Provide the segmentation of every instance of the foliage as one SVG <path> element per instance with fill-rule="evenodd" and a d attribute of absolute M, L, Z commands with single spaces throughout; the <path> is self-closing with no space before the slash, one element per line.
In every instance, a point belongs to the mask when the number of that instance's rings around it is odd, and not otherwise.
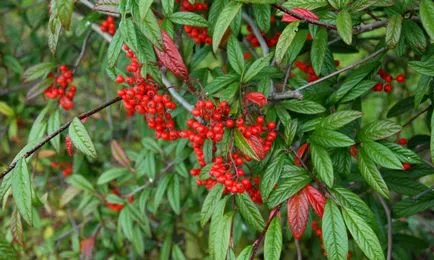
<path fill-rule="evenodd" d="M 433 247 L 434 161 L 434 3 L 429 0 L 414 1 L 260 0 L 160 0 L 49 0 L 5 1 L 0 2 L 0 197 L 2 204 L 0 234 L 0 259 L 55 258 L 82 259 L 294 259 L 298 256 L 308 259 L 428 259 Z"/>

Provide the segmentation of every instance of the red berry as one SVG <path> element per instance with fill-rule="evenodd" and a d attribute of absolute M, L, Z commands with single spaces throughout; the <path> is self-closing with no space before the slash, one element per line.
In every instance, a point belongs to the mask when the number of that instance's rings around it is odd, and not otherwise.
<path fill-rule="evenodd" d="M 125 80 L 123 76 L 122 75 L 118 75 L 116 78 L 116 82 L 120 84 L 122 84 Z"/>
<path fill-rule="evenodd" d="M 382 91 L 383 87 L 383 84 L 379 83 L 375 84 L 375 86 L 371 89 L 375 92 L 379 92 Z"/>
<path fill-rule="evenodd" d="M 393 89 L 392 85 L 388 84 L 384 85 L 384 90 L 386 93 L 390 93 Z"/>
<path fill-rule="evenodd" d="M 409 141 L 405 138 L 400 138 L 397 143 L 401 145 L 406 145 L 408 142 Z"/>
<path fill-rule="evenodd" d="M 411 164 L 407 163 L 403 163 L 402 166 L 402 168 L 406 171 L 407 171 L 411 169 Z"/>
<path fill-rule="evenodd" d="M 405 82 L 405 78 L 404 74 L 400 74 L 396 77 L 396 81 L 400 83 L 401 83 Z"/>

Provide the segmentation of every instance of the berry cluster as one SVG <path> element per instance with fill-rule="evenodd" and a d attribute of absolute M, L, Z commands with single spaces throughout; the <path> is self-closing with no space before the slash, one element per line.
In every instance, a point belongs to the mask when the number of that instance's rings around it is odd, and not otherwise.
<path fill-rule="evenodd" d="M 73 168 L 72 169 L 72 164 L 68 162 L 59 162 L 61 163 L 55 162 L 51 162 L 51 166 L 52 168 L 61 170 L 64 177 L 68 177 L 72 172 Z"/>
<path fill-rule="evenodd" d="M 208 29 L 205 27 L 197 27 L 186 25 L 183 27 L 185 32 L 189 35 L 189 37 L 193 39 L 196 44 L 204 44 L 209 45 L 212 43 L 212 39 L 208 34 Z"/>
<path fill-rule="evenodd" d="M 187 129 L 183 130 L 175 129 L 175 123 L 169 111 L 175 109 L 176 105 L 168 94 L 158 94 L 159 86 L 149 77 L 143 78 L 140 73 L 140 65 L 135 55 L 128 47 L 124 46 L 124 50 L 131 62 L 127 67 L 128 72 L 133 76 L 125 78 L 121 75 L 117 76 L 116 83 L 125 84 L 129 87 L 118 90 L 118 94 L 122 99 L 128 115 L 136 113 L 143 115 L 150 129 L 155 129 L 156 137 L 165 140 L 176 140 L 180 138 L 184 138 L 189 140 L 197 157 L 200 168 L 195 168 L 190 171 L 193 176 L 198 176 L 207 163 L 213 163 L 209 172 L 210 177 L 204 180 L 198 179 L 196 184 L 206 186 L 209 190 L 217 183 L 225 184 L 225 193 L 248 193 L 254 202 L 263 203 L 258 189 L 259 185 L 259 178 L 245 178 L 243 165 L 252 159 L 231 147 L 228 155 L 221 157 L 216 157 L 217 146 L 222 140 L 226 129 L 235 129 L 241 133 L 259 158 L 264 158 L 270 150 L 277 135 L 274 122 L 266 123 L 263 116 L 259 116 L 255 119 L 238 118 L 236 121 L 228 116 L 231 109 L 227 101 L 215 102 L 208 100 L 198 100 L 192 112 L 193 118 L 187 121 Z M 206 162 L 204 154 L 204 147 L 205 141 L 211 141 L 213 152 L 210 161 Z M 246 124 L 245 120 L 254 121 Z"/>
<path fill-rule="evenodd" d="M 60 73 L 57 77 L 52 73 L 48 74 L 48 78 L 53 78 L 53 83 L 48 86 L 44 91 L 45 97 L 51 99 L 59 99 L 59 104 L 63 109 L 68 110 L 73 108 L 74 104 L 73 100 L 76 92 L 76 86 L 72 85 L 73 79 L 73 73 L 71 69 L 70 71 L 66 65 L 61 65 L 59 68 Z"/>
<path fill-rule="evenodd" d="M 319 228 L 319 223 L 316 221 L 312 221 L 311 227 L 315 234 L 320 240 L 320 244 L 321 248 L 323 251 L 323 255 L 326 256 L 327 256 L 324 246 L 323 241 L 322 231 L 320 227 Z M 349 251 L 347 257 L 347 259 L 351 259 L 352 257 L 352 251 Z"/>
<path fill-rule="evenodd" d="M 103 22 L 100 27 L 100 28 L 102 32 L 106 32 L 111 35 L 114 35 L 116 31 L 116 26 L 114 18 L 115 17 L 109 16 Z"/>
<path fill-rule="evenodd" d="M 180 2 L 181 11 L 188 11 L 192 12 L 197 11 L 207 11 L 208 9 L 208 5 L 205 3 L 198 2 L 194 3 L 190 3 L 190 1 L 188 0 L 176 0 L 179 4 Z"/>
<path fill-rule="evenodd" d="M 372 91 L 376 92 L 380 92 L 383 91 L 387 93 L 388 93 L 392 92 L 393 88 L 393 86 L 391 84 L 394 79 L 391 74 L 390 74 L 383 69 L 381 68 L 378 72 L 378 74 L 382 80 L 384 82 L 380 82 L 376 84 L 375 85 L 372 89 Z M 395 79 L 398 83 L 404 83 L 406 79 L 404 74 L 398 74 Z"/>

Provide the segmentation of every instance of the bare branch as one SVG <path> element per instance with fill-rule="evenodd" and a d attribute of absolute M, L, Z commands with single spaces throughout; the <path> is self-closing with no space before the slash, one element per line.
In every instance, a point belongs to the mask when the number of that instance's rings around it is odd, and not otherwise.
<path fill-rule="evenodd" d="M 339 70 L 325 76 L 314 81 L 310 82 L 303 86 L 294 90 L 278 93 L 274 93 L 270 98 L 270 100 L 279 100 L 293 98 L 294 96 L 294 91 L 300 91 L 317 84 L 342 73 L 370 60 L 380 54 L 387 50 L 383 47 L 359 61 L 345 67 Z"/>
<path fill-rule="evenodd" d="M 86 51 L 89 39 L 92 33 L 92 31 L 89 31 L 86 35 L 83 42 L 79 56 L 77 58 L 75 64 L 74 62 L 73 72 L 74 74 L 77 69 Z"/>
<path fill-rule="evenodd" d="M 384 209 L 387 220 L 387 226 L 388 240 L 387 255 L 386 259 L 389 260 L 393 259 L 392 258 L 392 245 L 393 241 L 392 228 L 392 221 L 391 212 L 387 204 L 383 198 L 378 194 L 376 194 L 378 198 Z"/>
<path fill-rule="evenodd" d="M 246 21 L 251 28 L 253 33 L 258 40 L 259 43 L 263 53 L 263 56 L 265 56 L 269 53 L 269 49 L 267 44 L 259 29 L 258 28 L 252 18 L 245 13 L 243 11 L 242 16 L 242 18 Z"/>

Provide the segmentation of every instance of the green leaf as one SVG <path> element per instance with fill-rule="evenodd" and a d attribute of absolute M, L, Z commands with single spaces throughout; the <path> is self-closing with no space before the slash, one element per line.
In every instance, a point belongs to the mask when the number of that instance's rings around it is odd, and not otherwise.
<path fill-rule="evenodd" d="M 62 28 L 59 19 L 50 17 L 49 26 L 50 24 L 53 29 L 51 29 L 49 30 L 48 41 L 49 48 L 52 54 L 55 54 L 59 37 L 60 36 L 61 28 Z"/>
<path fill-rule="evenodd" d="M 287 63 L 292 63 L 298 56 L 302 49 L 306 41 L 308 30 L 304 29 L 305 30 L 300 29 L 296 34 L 289 47 L 286 53 L 288 54 L 286 56 L 289 62 Z"/>
<path fill-rule="evenodd" d="M 98 178 L 97 183 L 99 185 L 105 184 L 113 180 L 121 177 L 129 173 L 129 171 L 125 168 L 112 168 L 106 171 Z"/>
<path fill-rule="evenodd" d="M 264 4 L 253 4 L 252 7 L 254 17 L 257 24 L 261 32 L 268 32 L 270 28 L 271 7 L 270 5 Z"/>
<path fill-rule="evenodd" d="M 248 195 L 244 193 L 243 194 L 239 194 L 235 196 L 235 201 L 237 206 L 240 211 L 240 213 L 249 226 L 255 229 L 260 232 L 261 231 L 262 231 L 265 225 L 264 220 L 259 210 L 255 204 L 251 199 L 249 195 Z"/>
<path fill-rule="evenodd" d="M 281 253 L 282 249 L 282 230 L 279 217 L 275 217 L 271 222 L 267 231 L 265 235 L 264 246 L 264 258 L 266 259 L 275 260 L 279 260 L 280 258 Z"/>
<path fill-rule="evenodd" d="M 113 37 L 112 41 L 110 43 L 109 47 L 107 51 L 107 66 L 110 68 L 114 67 L 119 56 L 122 50 L 123 41 L 121 32 L 122 31 L 118 30 Z"/>
<path fill-rule="evenodd" d="M 205 18 L 198 14 L 191 12 L 177 12 L 170 15 L 169 19 L 174 23 L 178 24 L 187 25 L 198 27 L 205 27 L 209 26 Z"/>
<path fill-rule="evenodd" d="M 433 163 L 434 161 L 434 113 L 432 113 L 431 118 L 431 136 L 430 145 L 430 149 L 431 159 Z"/>
<path fill-rule="evenodd" d="M 307 174 L 307 173 L 302 170 L 301 172 L 290 174 L 285 173 L 285 177 L 279 180 L 279 184 L 276 189 L 273 190 L 267 202 L 268 208 L 273 208 L 277 206 L 281 203 L 285 201 L 306 186 L 311 180 Z"/>
<path fill-rule="evenodd" d="M 215 25 L 212 37 L 212 43 L 213 51 L 216 52 L 224 35 L 230 24 L 240 10 L 242 6 L 242 3 L 231 1 L 225 6 L 219 15 L 215 24 Z"/>
<path fill-rule="evenodd" d="M 314 168 L 321 180 L 325 182 L 327 186 L 331 188 L 333 185 L 334 179 L 334 175 L 332 162 L 329 154 L 326 149 L 322 147 L 315 144 L 311 144 L 310 147 L 311 151 L 312 161 Z"/>
<path fill-rule="evenodd" d="M 69 30 L 71 23 L 73 10 L 74 2 L 73 0 L 57 0 L 56 3 L 56 7 L 57 15 L 63 27 L 67 30 Z"/>
<path fill-rule="evenodd" d="M 71 139 L 72 142 L 76 148 L 85 154 L 93 158 L 96 158 L 96 151 L 91 139 L 85 127 L 78 118 L 74 118 L 71 123 L 69 127 L 69 135 Z"/>
<path fill-rule="evenodd" d="M 399 160 L 399 161 L 403 162 L 407 162 L 411 164 L 418 164 L 422 163 L 422 161 L 418 154 L 411 150 L 396 143 L 386 142 L 382 142 L 383 145 L 390 149 Z"/>
<path fill-rule="evenodd" d="M 346 260 L 348 252 L 348 238 L 346 229 L 344 221 L 341 213 L 338 207 L 333 201 L 329 199 L 325 206 L 324 215 L 322 219 L 322 231 L 325 251 L 326 251 L 328 259 L 337 260 Z"/>
<path fill-rule="evenodd" d="M 239 80 L 239 75 L 232 73 L 228 73 L 217 77 L 212 81 L 205 87 L 205 92 L 208 94 L 206 95 L 211 95 L 215 93 L 233 83 Z"/>
<path fill-rule="evenodd" d="M 419 13 L 422 24 L 425 29 L 431 40 L 434 40 L 434 2 L 430 0 L 423 0 L 420 2 L 420 6 Z"/>
<path fill-rule="evenodd" d="M 434 55 L 430 55 L 432 56 L 427 57 L 421 61 L 409 61 L 408 64 L 409 68 L 423 75 L 432 76 L 434 76 Z"/>
<path fill-rule="evenodd" d="M 368 184 L 376 191 L 381 195 L 386 198 L 389 198 L 389 193 L 388 188 L 385 182 L 377 168 L 374 162 L 370 159 L 368 155 L 365 154 L 364 150 L 360 150 L 358 159 L 359 163 L 359 169 L 361 174 Z"/>
<path fill-rule="evenodd" d="M 359 134 L 358 133 L 358 138 L 359 138 L 364 141 L 374 140 L 378 140 L 386 138 L 395 134 L 401 131 L 401 126 L 391 121 L 386 120 L 382 120 L 380 121 L 376 121 L 369 124 L 362 128 Z"/>
<path fill-rule="evenodd" d="M 153 2 L 153 0 L 137 0 L 140 18 L 140 20 L 143 20 L 149 12 L 151 6 Z M 166 1 L 161 1 L 162 3 L 163 9 L 164 11 L 166 16 L 167 16 L 173 12 L 173 8 L 174 0 L 164 0 Z"/>
<path fill-rule="evenodd" d="M 283 6 L 289 8 L 299 7 L 311 10 L 327 6 L 328 5 L 328 1 L 326 0 L 290 0 L 292 1 L 287 1 L 283 3 Z"/>
<path fill-rule="evenodd" d="M 243 54 L 243 52 L 239 43 L 236 37 L 234 36 L 233 36 L 229 39 L 227 47 L 227 52 L 229 63 L 234 70 L 240 75 L 242 75 L 244 71 L 245 64 Z"/>
<path fill-rule="evenodd" d="M 426 38 L 424 32 L 417 23 L 414 22 L 410 20 L 406 19 L 403 23 L 402 31 L 403 37 L 404 37 L 406 42 L 410 45 L 411 48 L 418 50 L 425 50 L 427 43 Z"/>
<path fill-rule="evenodd" d="M 60 128 L 60 112 L 59 110 L 55 110 L 57 111 L 51 115 L 48 120 L 47 127 L 47 133 L 50 134 L 54 132 Z M 59 154 L 60 150 L 60 135 L 58 135 L 56 136 L 50 140 L 50 142 L 55 149 Z"/>
<path fill-rule="evenodd" d="M 216 240 L 222 238 L 218 238 L 219 234 L 217 234 L 223 230 L 219 230 L 219 223 L 223 218 L 224 211 L 226 204 L 227 201 L 229 197 L 227 196 L 222 199 L 216 203 L 214 211 L 212 215 L 211 222 L 209 228 L 209 239 L 208 243 L 209 247 L 209 254 L 213 259 L 216 253 Z"/>
<path fill-rule="evenodd" d="M 222 196 L 224 188 L 224 186 L 220 184 L 217 184 L 210 190 L 203 203 L 201 211 L 201 226 L 203 227 L 208 221 L 211 217 L 218 202 Z"/>
<path fill-rule="evenodd" d="M 248 82 L 260 72 L 267 66 L 269 65 L 271 57 L 272 57 L 272 53 L 271 53 L 267 55 L 267 56 L 259 58 L 260 59 L 255 60 L 247 70 L 245 73 L 242 78 L 242 82 L 246 83 L 247 82 Z"/>
<path fill-rule="evenodd" d="M 51 62 L 44 62 L 35 65 L 29 68 L 23 73 L 23 77 L 26 82 L 32 81 L 39 78 L 43 78 L 47 76 L 49 72 L 56 68 L 56 67 L 55 63 Z"/>
<path fill-rule="evenodd" d="M 281 175 L 283 168 L 283 167 L 285 160 L 285 155 L 282 153 L 275 157 L 267 167 L 263 176 L 261 180 L 260 187 L 261 194 L 263 199 L 266 200 L 269 196 L 271 192 L 274 188 Z"/>
<path fill-rule="evenodd" d="M 388 148 L 380 143 L 371 141 L 365 141 L 361 143 L 361 150 L 373 161 L 383 167 L 393 169 L 402 169 L 402 165 L 401 163 L 395 154 Z"/>
<path fill-rule="evenodd" d="M 277 0 L 235 0 L 237 1 L 245 3 L 254 4 L 272 4 L 277 2 Z"/>
<path fill-rule="evenodd" d="M 298 125 L 298 121 L 296 120 L 291 120 L 285 125 L 284 132 L 285 144 L 287 145 L 291 145 L 297 132 Z"/>
<path fill-rule="evenodd" d="M 366 256 L 370 259 L 376 260 L 380 260 L 385 259 L 380 243 L 377 236 L 371 228 L 357 213 L 352 210 L 348 208 L 343 208 L 342 212 L 345 223 L 354 240 Z"/>
<path fill-rule="evenodd" d="M 33 210 L 32 209 L 32 187 L 30 175 L 27 166 L 25 159 L 20 159 L 17 163 L 15 167 L 10 174 L 12 174 L 11 186 L 12 190 L 13 197 L 17 208 L 20 214 L 26 222 L 31 226 L 33 222 L 32 214 Z"/>
<path fill-rule="evenodd" d="M 240 253 L 237 257 L 236 260 L 249 260 L 252 254 L 253 248 L 251 245 L 249 245 L 245 247 Z"/>
<path fill-rule="evenodd" d="M 340 128 L 361 117 L 362 117 L 362 113 L 358 111 L 349 110 L 345 110 L 343 111 L 339 111 L 328 116 L 321 120 L 320 125 L 321 128 L 329 129 L 331 130 L 335 130 Z"/>
<path fill-rule="evenodd" d="M 167 197 L 170 205 L 176 214 L 179 215 L 181 210 L 180 199 L 180 189 L 179 176 L 177 175 L 172 175 L 172 178 L 170 183 L 169 184 L 167 193 Z"/>
<path fill-rule="evenodd" d="M 299 22 L 297 21 L 298 22 L 293 22 L 286 26 L 279 37 L 278 41 L 276 46 L 275 59 L 277 63 L 281 63 L 291 44 L 295 37 L 298 30 Z"/>
<path fill-rule="evenodd" d="M 339 35 L 346 44 L 350 45 L 352 42 L 352 19 L 350 14 L 347 10 L 343 10 L 338 13 L 336 20 L 337 31 Z"/>
<path fill-rule="evenodd" d="M 408 112 L 413 106 L 414 108 L 414 98 L 413 96 L 409 96 L 400 100 L 391 107 L 387 113 L 387 115 L 386 115 L 388 118 L 393 117 L 400 116 L 404 113 Z"/>
<path fill-rule="evenodd" d="M 143 18 L 143 22 L 136 25 L 140 28 L 140 30 L 145 36 L 152 44 L 153 45 L 160 49 L 162 49 L 162 39 L 161 30 L 159 26 L 158 21 L 153 12 L 147 12 L 146 16 Z"/>
<path fill-rule="evenodd" d="M 77 188 L 85 191 L 94 192 L 95 190 L 91 183 L 85 178 L 81 175 L 77 174 L 74 174 L 72 175 L 66 179 L 66 182 Z"/>
<path fill-rule="evenodd" d="M 353 13 L 361 11 L 373 5 L 378 2 L 375 0 L 359 0 L 357 1 L 353 1 L 348 9 L 349 10 Z"/>
<path fill-rule="evenodd" d="M 7 117 L 13 117 L 15 114 L 14 110 L 9 106 L 6 102 L 0 101 L 0 114 L 2 114 L 6 116 Z"/>
<path fill-rule="evenodd" d="M 390 48 L 394 48 L 397 44 L 399 41 L 401 33 L 402 23 L 402 17 L 399 15 L 395 15 L 391 17 L 390 16 L 386 29 L 386 43 L 389 49 Z"/>
<path fill-rule="evenodd" d="M 213 259 L 220 260 L 225 260 L 226 256 L 229 246 L 231 231 L 231 227 L 233 215 L 233 213 L 231 212 L 224 215 L 217 224 L 217 229 L 218 231 L 216 236 L 215 245 L 215 258 Z"/>
<path fill-rule="evenodd" d="M 8 241 L 4 240 L 1 237 L 0 242 L 0 255 L 5 258 L 3 259 L 8 259 L 12 260 L 19 259 L 18 256 L 17 252 L 14 248 Z"/>
<path fill-rule="evenodd" d="M 154 209 L 156 212 L 162 200 L 168 186 L 170 180 L 168 176 L 164 176 L 159 182 L 157 186 L 157 188 L 155 192 L 153 204 Z"/>
<path fill-rule="evenodd" d="M 32 127 L 31 127 L 28 140 L 29 140 L 29 142 L 35 141 L 39 141 L 45 134 L 47 126 L 47 123 L 46 116 L 48 112 L 50 106 L 46 106 L 39 114 L 38 116 L 33 123 Z"/>
<path fill-rule="evenodd" d="M 129 210 L 122 210 L 119 215 L 118 221 L 118 225 L 121 229 L 123 233 L 128 240 L 132 241 L 134 237 L 133 222 L 133 220 L 131 214 Z"/>
<path fill-rule="evenodd" d="M 320 28 L 322 29 L 319 29 L 314 38 L 312 43 L 311 52 L 311 59 L 312 65 L 316 74 L 320 75 L 327 51 L 328 33 L 326 29 L 324 28 Z"/>
<path fill-rule="evenodd" d="M 340 103 L 344 103 L 355 100 L 357 98 L 369 92 L 372 88 L 377 82 L 370 80 L 364 80 L 362 81 L 354 87 L 348 91 L 348 92 L 340 101 Z"/>
<path fill-rule="evenodd" d="M 351 0 L 328 0 L 329 4 L 335 9 L 341 9 L 347 6 L 350 1 Z"/>
<path fill-rule="evenodd" d="M 240 133 L 238 129 L 237 128 L 234 132 L 234 134 L 235 146 L 239 149 L 240 149 L 242 153 L 255 160 L 259 161 L 260 159 L 259 157 L 249 144 L 247 141 L 247 139 Z"/>
<path fill-rule="evenodd" d="M 377 230 L 378 228 L 376 217 L 368 205 L 356 194 L 347 189 L 339 187 L 335 187 L 330 191 L 338 204 L 343 207 L 352 209 L 354 211 L 366 221 L 370 226 L 373 230 Z"/>
<path fill-rule="evenodd" d="M 415 198 L 411 197 L 404 199 L 393 205 L 393 211 L 397 218 L 398 217 L 405 217 L 414 215 L 418 213 L 434 207 L 434 192 L 431 191 Z"/>
<path fill-rule="evenodd" d="M 424 98 L 425 94 L 428 92 L 432 78 L 432 77 L 424 75 L 422 75 L 419 80 L 415 91 L 416 93 L 414 99 L 414 108 L 418 108 Z"/>
<path fill-rule="evenodd" d="M 356 143 L 350 138 L 344 134 L 331 130 L 319 129 L 315 131 L 314 131 L 312 135 L 308 138 L 309 142 L 325 147 L 335 148 L 338 147 L 347 147 L 352 145 Z"/>
<path fill-rule="evenodd" d="M 287 101 L 281 102 L 281 105 L 285 107 L 287 109 L 291 111 L 303 114 L 316 114 L 324 112 L 326 110 L 322 105 L 310 100 L 301 100 L 293 99 Z"/>

